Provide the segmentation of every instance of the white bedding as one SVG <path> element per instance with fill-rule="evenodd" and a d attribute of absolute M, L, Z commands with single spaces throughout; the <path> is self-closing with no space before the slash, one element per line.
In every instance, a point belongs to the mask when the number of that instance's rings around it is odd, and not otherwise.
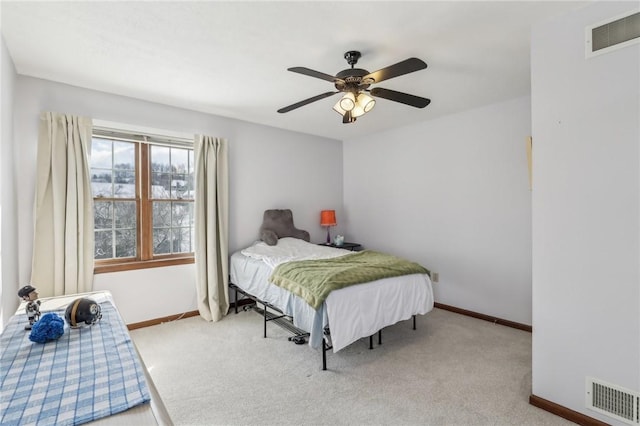
<path fill-rule="evenodd" d="M 286 237 L 278 240 L 277 246 L 270 246 L 260 240 L 251 246 L 241 251 L 243 255 L 250 257 L 254 259 L 261 260 L 273 269 L 279 264 L 292 261 L 302 260 L 325 259 L 338 257 L 354 253 L 348 250 L 313 244 L 297 238 Z"/>
<path fill-rule="evenodd" d="M 276 246 L 269 246 L 262 242 L 256 242 L 251 247 L 235 253 L 231 257 L 230 272 L 231 282 L 252 295 L 277 307 L 284 313 L 294 318 L 294 325 L 310 333 L 309 345 L 319 349 L 322 339 L 324 326 L 330 324 L 333 351 L 336 352 L 363 337 L 368 337 L 384 327 L 394 324 L 402 320 L 410 319 L 412 315 L 425 314 L 432 310 L 434 301 L 431 281 L 427 274 L 416 274 L 379 280 L 352 286 L 331 292 L 323 305 L 316 311 L 304 301 L 288 291 L 269 282 L 269 278 L 275 267 L 282 263 L 297 260 L 319 259 L 343 256 L 353 253 L 346 250 L 317 245 L 293 238 L 281 238 Z"/>

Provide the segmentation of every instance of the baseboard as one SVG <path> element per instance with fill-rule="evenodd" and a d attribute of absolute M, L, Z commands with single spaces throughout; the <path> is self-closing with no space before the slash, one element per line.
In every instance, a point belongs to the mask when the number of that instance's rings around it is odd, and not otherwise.
<path fill-rule="evenodd" d="M 532 331 L 532 326 L 510 321 L 491 316 L 435 302 L 434 305 L 437 308 L 476 318 L 488 321 L 493 323 L 510 327 L 530 332 Z M 180 319 L 187 318 L 199 315 L 198 310 L 179 314 L 158 318 L 136 323 L 128 324 L 127 326 L 129 330 L 137 329 L 151 326 Z M 241 306 L 254 303 L 254 301 L 249 299 L 245 299 L 238 301 L 238 306 Z M 235 303 L 231 303 L 231 308 L 235 307 Z"/>
<path fill-rule="evenodd" d="M 127 324 L 127 328 L 130 330 L 138 329 L 176 320 L 181 319 L 187 318 L 199 315 L 199 313 L 196 309 L 196 311 L 184 312 L 184 313 L 158 318 L 131 324 Z"/>
<path fill-rule="evenodd" d="M 555 403 L 532 394 L 529 398 L 529 403 L 532 405 L 575 423 L 584 426 L 608 426 L 609 424 L 593 418 Z"/>
<path fill-rule="evenodd" d="M 179 314 L 158 318 L 136 323 L 131 324 L 127 324 L 127 329 L 132 330 L 147 327 L 160 324 L 166 322 L 187 318 L 199 315 L 199 311 L 196 310 Z M 254 303 L 254 300 L 244 299 L 239 301 L 238 302 L 238 306 L 248 305 Z M 229 308 L 234 308 L 236 304 L 231 303 Z"/>
<path fill-rule="evenodd" d="M 487 315 L 452 306 L 439 303 L 435 302 L 434 305 L 437 308 L 454 312 L 460 314 L 487 321 L 497 324 L 514 328 L 529 332 L 532 332 L 532 326 L 511 321 Z"/>

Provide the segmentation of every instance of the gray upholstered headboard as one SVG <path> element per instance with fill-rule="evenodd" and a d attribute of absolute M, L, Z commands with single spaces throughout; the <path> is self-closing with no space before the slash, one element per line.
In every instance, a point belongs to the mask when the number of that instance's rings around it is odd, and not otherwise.
<path fill-rule="evenodd" d="M 273 209 L 264 211 L 263 222 L 260 228 L 260 239 L 269 245 L 276 245 L 279 238 L 288 237 L 292 237 L 305 240 L 306 241 L 310 241 L 310 234 L 306 231 L 295 228 L 293 221 L 292 211 L 289 209 Z"/>

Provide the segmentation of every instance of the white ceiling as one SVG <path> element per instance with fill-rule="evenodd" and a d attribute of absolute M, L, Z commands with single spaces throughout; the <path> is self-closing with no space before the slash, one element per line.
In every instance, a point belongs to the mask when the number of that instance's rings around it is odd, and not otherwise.
<path fill-rule="evenodd" d="M 18 74 L 35 77 L 277 127 L 342 140 L 365 135 L 528 94 L 530 90 L 530 36 L 532 23 L 584 6 L 587 2 L 421 1 L 292 2 L 274 1 L 242 2 L 14 2 L 1 1 L 1 29 Z M 331 108 L 339 98 L 337 94 L 282 115 L 276 112 L 280 108 L 333 89 L 331 82 L 287 71 L 288 67 L 301 66 L 332 75 L 349 67 L 342 55 L 350 49 L 363 52 L 357 67 L 374 71 L 413 56 L 425 60 L 429 68 L 372 85 L 432 99 L 432 103 L 422 110 L 380 98 L 371 112 L 352 124 L 342 124 L 342 118 Z"/>

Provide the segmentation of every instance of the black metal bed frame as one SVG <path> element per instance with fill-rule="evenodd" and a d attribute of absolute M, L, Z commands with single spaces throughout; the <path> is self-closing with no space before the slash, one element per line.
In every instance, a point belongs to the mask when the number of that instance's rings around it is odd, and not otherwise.
<path fill-rule="evenodd" d="M 288 340 L 300 345 L 306 343 L 306 339 L 310 337 L 310 333 L 296 327 L 293 323 L 293 318 L 283 313 L 280 309 L 269 303 L 261 300 L 240 288 L 233 283 L 229 282 L 229 287 L 235 291 L 234 298 L 235 314 L 238 314 L 238 294 L 240 293 L 243 298 L 247 298 L 253 300 L 254 304 L 243 306 L 242 310 L 252 310 L 263 316 L 263 337 L 267 339 L 267 323 L 272 321 L 277 325 L 293 334 Z M 326 326 L 323 331 L 322 346 L 322 370 L 327 370 L 326 363 L 326 355 L 327 351 L 333 348 L 324 336 L 330 336 L 330 329 Z M 378 339 L 378 345 L 382 345 L 382 329 L 377 331 Z M 369 350 L 373 349 L 373 334 L 369 338 Z M 416 330 L 416 315 L 412 315 L 413 326 L 413 330 Z M 258 303 L 264 306 L 259 308 Z M 270 312 L 269 309 L 276 312 Z"/>

